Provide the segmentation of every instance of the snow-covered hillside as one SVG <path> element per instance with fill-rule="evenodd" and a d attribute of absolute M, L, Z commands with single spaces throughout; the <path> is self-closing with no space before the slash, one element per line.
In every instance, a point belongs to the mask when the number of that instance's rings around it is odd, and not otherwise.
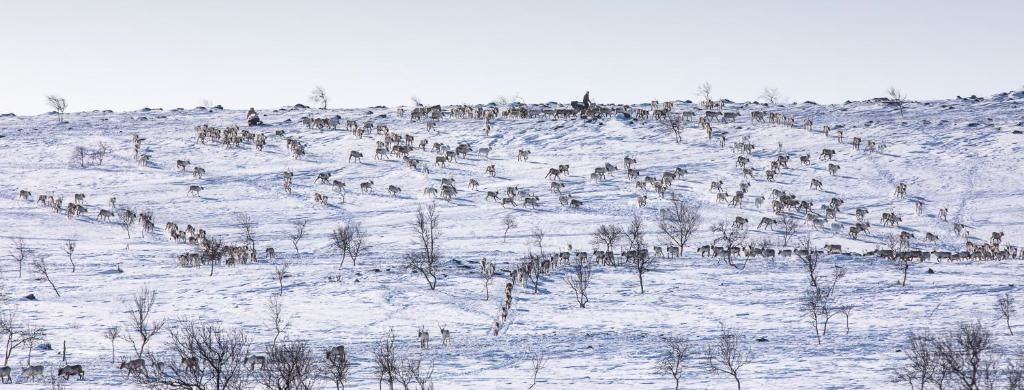
<path fill-rule="evenodd" d="M 665 353 L 663 338 L 683 338 L 700 347 L 714 338 L 722 324 L 744 335 L 754 357 L 739 373 L 745 389 L 903 388 L 892 381 L 894 368 L 904 363 L 901 347 L 912 330 L 948 331 L 958 322 L 979 320 L 993 331 L 1005 352 L 1022 343 L 994 318 L 997 295 L 1019 292 L 1024 268 L 1018 259 L 913 262 L 905 287 L 892 260 L 862 254 L 887 247 L 890 234 L 913 233 L 912 247 L 925 253 L 964 251 L 965 238 L 953 232 L 954 222 L 963 224 L 972 243 L 989 242 L 992 232 L 1004 232 L 1002 248 L 1024 242 L 1021 168 L 1024 143 L 1024 93 L 1014 92 L 983 99 L 910 102 L 902 113 L 886 102 L 855 102 L 839 105 L 796 104 L 774 107 L 730 102 L 723 111 L 741 113 L 735 122 L 712 121 L 712 139 L 691 119 L 678 143 L 665 121 L 637 120 L 621 115 L 592 119 L 496 117 L 486 135 L 483 119 L 441 119 L 432 129 L 393 108 L 258 110 L 265 126 L 245 127 L 245 110 L 198 109 L 68 113 L 59 125 L 54 115 L 0 118 L 0 239 L 5 250 L 17 236 L 49 265 L 50 277 L 61 296 L 26 263 L 22 271 L 8 256 L 0 265 L 7 310 L 21 323 L 43 328 L 53 350 L 33 351 L 32 364 L 45 364 L 47 377 L 62 364 L 58 352 L 67 342 L 68 362 L 85 366 L 85 380 L 70 382 L 78 388 L 122 388 L 130 383 L 112 360 L 106 329 L 126 322 L 124 301 L 145 286 L 159 293 L 153 316 L 167 320 L 169 330 L 181 319 L 194 318 L 248 330 L 258 353 L 273 339 L 265 303 L 280 291 L 274 266 L 289 264 L 281 298 L 289 324 L 283 337 L 309 341 L 318 352 L 342 343 L 355 362 L 350 388 L 376 388 L 370 352 L 383 333 L 393 328 L 404 353 L 429 357 L 434 363 L 436 389 L 521 389 L 530 386 L 529 357 L 543 353 L 549 360 L 534 388 L 561 389 L 673 388 L 672 379 L 655 373 L 654 362 Z M 527 253 L 592 252 L 591 233 L 601 224 L 627 224 L 635 214 L 645 219 L 648 246 L 666 246 L 657 229 L 658 212 L 674 198 L 703 203 L 701 227 L 679 257 L 662 258 L 645 278 L 643 294 L 631 267 L 595 266 L 588 307 L 579 309 L 564 278 L 569 267 L 558 267 L 542 278 L 538 292 L 517 283 L 508 319 L 497 336 L 491 334 L 509 274 Z M 841 315 L 819 345 L 800 304 L 808 278 L 795 257 L 739 257 L 746 267 L 731 267 L 696 250 L 714 240 L 710 225 L 746 217 L 747 244 L 794 249 L 796 240 L 809 236 L 816 247 L 841 244 L 843 253 L 824 257 L 847 270 L 836 295 L 852 308 L 847 326 Z M 179 267 L 176 257 L 196 248 L 168 238 L 164 223 L 190 224 L 231 245 L 245 242 L 236 218 L 243 213 L 254 219 L 257 263 L 192 267 Z M 404 255 L 417 248 L 412 223 L 418 208 L 436 202 L 443 230 L 439 246 L 444 259 L 436 290 L 402 264 Z M 797 235 L 785 246 L 777 228 L 756 227 L 763 217 L 780 218 L 772 209 L 774 189 L 813 203 L 814 214 L 836 197 L 844 200 L 837 217 L 815 226 L 794 208 L 784 213 L 801 219 Z M 360 138 L 345 129 L 345 120 L 388 126 L 390 132 L 411 136 L 421 168 L 414 171 L 397 155 L 376 159 L 373 153 L 385 135 L 369 130 Z M 368 234 L 370 247 L 358 260 L 342 265 L 328 235 L 338 226 L 359 222 Z M 268 136 L 263 152 L 246 141 L 237 147 L 197 142 L 196 125 L 233 126 Z M 153 213 L 156 230 L 150 233 L 97 218 L 115 196 L 117 208 Z M 635 157 L 641 178 L 686 169 L 663 196 L 638 188 L 623 164 L 623 157 Z M 736 388 L 732 377 L 710 375 L 694 357 L 682 380 L 682 388 Z M 484 197 L 513 185 L 539 197 L 539 206 L 505 206 Z M 86 213 L 72 218 L 35 202 L 41 194 L 71 200 L 83 193 Z M 574 210 L 560 204 L 545 173 L 566 163 L 570 174 L 558 180 L 582 205 Z M 434 143 L 470 144 L 474 151 L 444 167 L 435 165 Z M 93 150 L 102 141 L 113 151 L 101 164 L 80 165 L 69 158 L 77 145 Z M 709 183 L 720 179 L 730 196 L 746 181 L 751 184 L 739 206 L 719 202 Z M 744 181 L 734 144 L 746 140 L 755 146 L 748 157 L 755 177 Z M 481 258 L 495 261 L 499 272 L 486 300 L 479 267 Z M 751 110 L 782 113 L 795 119 L 796 127 L 751 120 Z M 459 192 L 449 202 L 423 192 L 452 177 Z M 848 233 L 858 208 L 867 208 L 871 229 L 854 239 Z M 306 128 L 301 117 L 341 118 L 338 130 Z M 16 374 L 27 364 L 27 348 L 18 347 L 9 361 L 18 384 L 29 382 Z M 793 157 L 771 183 L 764 174 L 779 154 Z M 140 166 L 132 153 L 132 135 L 138 135 L 150 163 Z M 294 249 L 289 237 L 299 219 L 308 221 L 307 234 Z M 346 183 L 344 200 L 332 184 L 315 182 L 323 171 Z M 420 350 L 415 335 L 421 325 L 434 336 L 429 350 Z M 66 238 L 77 240 L 74 272 L 61 246 Z M 609 162 L 619 169 L 603 180 L 591 180 L 590 173 Z M 293 159 L 285 138 L 306 144 L 305 157 Z M 148 347 L 161 354 L 170 339 L 165 329 Z M 673 113 L 705 111 L 694 104 L 675 102 Z M 441 347 L 438 325 L 452 330 L 452 345 Z M 116 362 L 132 356 L 127 342 L 118 340 Z M 882 212 L 901 216 L 900 226 L 882 226 Z M 291 194 L 283 191 L 282 172 L 294 172 Z M 507 214 L 519 222 L 503 241 Z M 908 187 L 905 199 L 893 194 L 899 182 Z M 830 162 L 818 157 L 824 148 L 837 152 Z M 314 202 L 316 192 L 328 196 L 325 206 Z M 518 150 L 530 150 L 528 161 L 517 160 Z M 365 155 L 361 162 L 349 160 L 351 150 Z M 188 160 L 188 172 L 177 169 L 176 160 Z M 196 165 L 206 170 L 202 179 L 191 175 Z M 360 191 L 360 183 L 373 181 L 372 192 Z M 854 136 L 864 140 L 859 151 L 850 144 Z M 531 235 L 538 229 L 545 233 L 541 245 Z M 265 247 L 276 249 L 276 259 L 266 259 Z M 189 186 L 202 186 L 197 196 L 188 196 Z M 809 188 L 812 178 L 822 181 L 821 190 Z M 841 166 L 834 176 L 827 171 L 829 163 Z M 885 147 L 868 152 L 868 140 Z M 484 174 L 493 163 L 495 176 Z"/>

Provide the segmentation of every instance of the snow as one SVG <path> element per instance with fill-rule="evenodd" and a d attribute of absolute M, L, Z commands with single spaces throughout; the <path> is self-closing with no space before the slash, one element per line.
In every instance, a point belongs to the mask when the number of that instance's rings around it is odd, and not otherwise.
<path fill-rule="evenodd" d="M 405 352 L 433 357 L 438 389 L 524 388 L 530 385 L 527 356 L 541 351 L 551 360 L 539 376 L 537 388 L 580 389 L 671 388 L 671 379 L 654 374 L 653 362 L 664 353 L 662 337 L 681 337 L 701 346 L 717 333 L 721 323 L 746 335 L 756 358 L 739 373 L 745 389 L 876 389 L 904 387 L 891 382 L 892 368 L 902 363 L 901 345 L 911 330 L 945 331 L 957 322 L 977 320 L 992 327 L 1003 347 L 1021 344 L 993 319 L 996 295 L 1017 291 L 1023 269 L 1019 260 L 936 262 L 912 265 L 906 288 L 898 285 L 899 273 L 887 259 L 851 255 L 827 256 L 827 261 L 847 268 L 847 277 L 839 284 L 842 301 L 855 305 L 848 326 L 837 324 L 819 346 L 798 302 L 807 282 L 794 258 L 750 259 L 742 270 L 696 254 L 696 248 L 713 240 L 708 225 L 742 216 L 750 220 L 750 240 L 782 242 L 779 233 L 754 227 L 761 217 L 771 217 L 770 190 L 784 190 L 820 205 L 837 196 L 845 200 L 838 221 L 820 230 L 802 224 L 799 235 L 810 235 L 816 245 L 841 244 L 846 252 L 863 253 L 884 246 L 885 234 L 912 231 L 921 250 L 960 250 L 964 240 L 953 233 L 952 220 L 966 224 L 974 242 L 987 241 L 990 231 L 1005 231 L 1004 244 L 1024 241 L 1019 173 L 1023 136 L 1019 134 L 1024 96 L 1013 91 L 993 100 L 952 100 L 909 103 L 904 113 L 879 102 L 854 102 L 841 105 L 794 104 L 769 109 L 814 122 L 814 131 L 750 121 L 749 111 L 765 107 L 738 103 L 725 108 L 743 113 L 737 122 L 712 125 L 730 138 L 724 148 L 690 123 L 680 144 L 662 122 L 614 119 L 496 119 L 485 137 L 482 120 L 442 119 L 433 131 L 390 108 L 311 110 L 258 110 L 266 126 L 249 129 L 269 135 L 266 151 L 195 143 L 194 125 L 244 125 L 245 110 L 201 110 L 68 113 L 63 125 L 53 115 L 0 117 L 0 222 L 0 238 L 21 237 L 51 264 L 60 298 L 26 267 L 21 278 L 13 260 L 0 264 L 9 307 L 25 322 L 45 328 L 54 351 L 33 352 L 33 364 L 45 364 L 48 375 L 61 365 L 58 348 L 66 340 L 69 363 L 84 365 L 87 379 L 72 387 L 121 388 L 130 384 L 110 361 L 110 344 L 102 332 L 127 320 L 122 301 L 145 285 L 160 292 L 156 315 L 171 322 L 190 317 L 247 329 L 261 351 L 271 339 L 264 302 L 279 289 L 271 274 L 277 262 L 290 265 L 282 299 L 290 324 L 285 336 L 309 341 L 320 350 L 343 343 L 356 361 L 351 389 L 375 387 L 369 359 L 374 342 L 393 327 Z M 529 251 L 540 251 L 529 235 L 536 226 L 546 231 L 543 251 L 592 250 L 589 235 L 600 223 L 625 223 L 636 213 L 647 220 L 648 242 L 660 245 L 654 220 L 667 201 L 651 191 L 648 208 L 636 207 L 637 191 L 621 163 L 624 156 L 636 156 L 642 175 L 657 176 L 681 166 L 690 173 L 670 188 L 676 196 L 705 202 L 703 227 L 681 257 L 664 259 L 645 279 L 645 294 L 627 267 L 596 267 L 588 308 L 577 308 L 560 269 L 544 278 L 539 293 L 517 285 L 508 323 L 498 337 L 488 334 L 500 308 L 506 273 L 496 278 L 487 301 L 478 269 L 481 257 L 496 261 L 506 271 Z M 388 125 L 392 131 L 454 146 L 461 141 L 493 149 L 488 158 L 476 153 L 445 168 L 435 167 L 431 150 L 411 153 L 429 167 L 429 174 L 408 169 L 400 158 L 374 160 L 376 135 L 369 131 L 361 140 L 346 130 L 311 130 L 299 124 L 301 116 L 333 117 Z M 191 248 L 163 235 L 164 222 L 192 224 L 229 243 L 243 242 L 233 217 L 241 211 L 255 217 L 260 263 L 214 268 L 177 268 L 174 256 Z M 416 208 L 435 201 L 442 217 L 444 266 L 437 290 L 430 291 L 421 277 L 402 268 L 401 256 L 415 247 L 411 225 Z M 716 203 L 707 183 L 721 179 L 732 193 L 742 180 L 730 145 L 746 136 L 757 146 L 750 160 L 759 171 L 741 208 Z M 327 235 L 339 224 L 359 221 L 370 234 L 371 249 L 357 263 L 341 266 Z M 130 239 L 117 224 L 95 219 L 112 195 L 120 206 L 154 213 L 158 232 L 142 237 L 136 226 Z M 73 193 L 86 193 L 87 215 L 70 219 L 34 203 L 40 193 L 71 198 Z M 503 190 L 514 185 L 539 195 L 541 207 L 504 207 L 484 199 L 485 191 Z M 561 180 L 584 207 L 572 211 L 560 205 L 543 174 L 560 164 L 571 164 L 571 175 Z M 79 168 L 67 162 L 73 146 L 108 143 L 115 152 L 102 165 Z M 682 388 L 735 388 L 732 378 L 708 375 L 694 359 L 683 380 Z M 460 192 L 451 203 L 421 195 L 443 177 L 454 177 Z M 858 207 L 869 208 L 872 230 L 854 241 L 845 234 Z M 780 145 L 794 159 L 772 184 L 762 174 Z M 318 173 L 329 171 L 348 184 L 345 204 L 329 185 L 313 183 Z M 292 220 L 308 219 L 308 233 L 296 254 L 287 238 Z M 130 135 L 138 133 L 153 162 L 142 168 L 132 160 Z M 308 145 L 306 157 L 293 160 L 275 129 Z M 854 136 L 886 143 L 883 154 L 854 150 L 848 141 Z M 830 177 L 817 156 L 822 148 L 836 149 L 840 173 Z M 59 247 L 65 237 L 79 240 L 74 274 Z M 607 162 L 621 169 L 603 182 L 589 181 L 589 172 Z M 414 339 L 420 325 L 429 328 L 435 340 L 430 350 L 420 351 Z M 207 170 L 201 180 L 174 168 L 180 158 Z M 904 216 L 900 227 L 881 227 L 877 218 L 889 210 Z M 844 125 L 845 143 L 821 134 L 822 124 Z M 513 213 L 520 223 L 502 243 L 502 217 Z M 438 346 L 437 325 L 446 325 L 453 333 L 453 346 Z M 287 169 L 296 173 L 291 195 L 282 190 L 280 174 Z M 892 196 L 899 181 L 910 186 L 907 200 Z M 8 364 L 24 367 L 26 351 L 21 347 Z M 314 191 L 330 196 L 327 207 L 312 202 Z M 364 152 L 362 163 L 347 161 L 350 149 Z M 189 184 L 205 187 L 198 197 L 186 197 Z M 266 262 L 261 249 L 275 247 L 278 258 Z M 151 347 L 161 351 L 170 338 L 164 332 Z M 131 355 L 127 343 L 118 341 L 118 359 Z M 824 192 L 807 187 L 812 177 L 824 181 Z M 373 180 L 373 193 L 360 193 L 358 183 Z M 526 163 L 515 159 L 519 148 L 533 152 Z M 758 210 L 750 200 L 759 194 L 770 199 Z M 812 165 L 802 167 L 795 156 L 811 154 Z M 699 110 L 695 105 L 677 102 L 674 111 Z M 926 231 L 940 236 L 935 244 L 921 240 Z M 911 200 L 922 200 L 926 210 L 918 216 Z M 386 194 L 389 184 L 403 189 L 399 197 Z M 949 223 L 936 216 L 943 206 L 949 209 Z M 479 192 L 468 189 L 471 177 L 481 181 Z M 494 179 L 483 173 L 489 163 L 497 167 Z M 22 189 L 32 191 L 31 201 L 17 199 Z M 16 376 L 20 386 L 37 387 Z"/>

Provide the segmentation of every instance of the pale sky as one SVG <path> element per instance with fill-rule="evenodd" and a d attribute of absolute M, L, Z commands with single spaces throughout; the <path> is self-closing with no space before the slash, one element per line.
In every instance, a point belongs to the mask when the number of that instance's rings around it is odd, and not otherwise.
<path fill-rule="evenodd" d="M 595 101 L 627 103 L 694 98 L 698 83 L 711 82 L 715 97 L 754 101 L 765 87 L 775 87 L 791 101 L 839 102 L 881 96 L 893 85 L 914 99 L 948 98 L 1021 89 L 1024 84 L 1024 1 L 742 1 L 443 1 L 40 1 L 0 0 L 0 113 L 34 114 L 49 111 L 44 96 L 55 93 L 67 98 L 70 112 L 99 109 L 133 110 L 145 107 L 194 107 L 207 99 L 226 108 L 273 107 L 309 102 L 309 92 L 319 84 L 327 89 L 333 107 L 410 104 L 411 95 L 431 104 L 487 103 L 501 96 L 519 95 L 528 102 L 578 100 L 587 89 Z"/>

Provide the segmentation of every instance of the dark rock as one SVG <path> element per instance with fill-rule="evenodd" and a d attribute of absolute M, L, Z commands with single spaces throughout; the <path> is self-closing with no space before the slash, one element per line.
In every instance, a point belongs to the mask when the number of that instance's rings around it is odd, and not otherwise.
<path fill-rule="evenodd" d="M 29 294 L 23 298 L 30 301 L 36 301 L 37 299 L 35 295 L 33 294 Z"/>
<path fill-rule="evenodd" d="M 300 104 L 296 104 L 291 108 L 296 109 L 309 109 L 309 107 L 303 104 L 299 103 Z"/>
<path fill-rule="evenodd" d="M 220 106 L 219 104 L 217 105 L 210 108 L 212 109 L 222 110 L 224 109 L 221 104 Z"/>
<path fill-rule="evenodd" d="M 759 337 L 754 341 L 761 342 L 768 342 L 768 341 L 767 337 L 761 336 L 763 337 Z"/>
<path fill-rule="evenodd" d="M 928 268 L 927 273 L 928 274 L 934 274 L 935 272 L 932 268 Z"/>

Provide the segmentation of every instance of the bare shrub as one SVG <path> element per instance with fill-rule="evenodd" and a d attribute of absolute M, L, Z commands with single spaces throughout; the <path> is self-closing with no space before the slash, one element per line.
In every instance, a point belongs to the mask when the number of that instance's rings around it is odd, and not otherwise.
<path fill-rule="evenodd" d="M 157 303 L 157 291 L 149 289 L 148 287 L 144 287 L 134 294 L 131 299 L 123 302 L 125 306 L 128 317 L 128 322 L 126 326 L 127 333 L 122 338 L 130 343 L 138 358 L 142 358 L 146 345 L 162 330 L 165 323 L 163 319 L 157 320 L 153 319 L 153 310 Z"/>
<path fill-rule="evenodd" d="M 33 259 L 31 263 L 32 271 L 39 279 L 43 280 L 49 284 L 57 296 L 57 298 L 61 296 L 59 291 L 52 279 L 50 268 L 44 257 L 38 257 Z"/>
<path fill-rule="evenodd" d="M 306 234 L 306 229 L 309 222 L 305 219 L 301 219 L 291 223 L 292 229 L 288 236 L 293 245 L 297 257 L 299 254 L 299 250 L 298 246 L 300 241 L 304 238 Z"/>
<path fill-rule="evenodd" d="M 69 156 L 70 163 L 78 166 L 81 168 L 86 168 L 88 160 L 89 152 L 84 146 L 74 146 Z"/>
<path fill-rule="evenodd" d="M 352 260 L 352 265 L 355 266 L 357 259 L 363 251 L 369 248 L 369 243 L 367 235 L 361 224 L 357 222 L 351 224 L 339 226 L 331 234 L 331 241 L 333 245 L 341 254 L 341 261 L 343 265 L 346 255 Z"/>
<path fill-rule="evenodd" d="M 255 381 L 266 389 L 275 390 L 293 390 L 318 388 L 319 382 L 319 368 L 317 364 L 315 354 L 306 342 L 300 341 L 285 341 L 279 344 L 272 345 L 266 352 L 267 365 L 262 369 L 255 371 Z"/>
<path fill-rule="evenodd" d="M 398 380 L 399 370 L 400 370 L 395 337 L 393 330 L 389 330 L 377 343 L 372 353 L 373 357 L 373 371 L 378 380 L 379 384 L 386 382 L 391 390 L 394 388 L 394 383 Z"/>
<path fill-rule="evenodd" d="M 55 111 L 58 116 L 58 123 L 62 123 L 64 122 L 63 118 L 65 113 L 68 106 L 66 100 L 60 96 L 54 95 L 50 95 L 46 97 L 49 106 Z"/>
<path fill-rule="evenodd" d="M 234 215 L 234 221 L 240 230 L 244 240 L 250 248 L 255 248 L 255 230 L 258 226 L 258 222 L 249 214 L 244 212 L 239 212 Z"/>
<path fill-rule="evenodd" d="M 679 247 L 680 252 L 682 252 L 692 234 L 696 232 L 702 219 L 701 213 L 702 203 L 673 198 L 669 206 L 660 210 L 659 214 L 658 227 L 660 231 L 671 244 Z"/>
<path fill-rule="evenodd" d="M 0 310 L 0 334 L 4 355 L 3 366 L 8 366 L 14 350 L 23 345 L 28 341 L 27 326 L 20 321 L 14 308 L 5 308 Z"/>
<path fill-rule="evenodd" d="M 268 299 L 266 305 L 268 324 L 274 334 L 272 345 L 277 345 L 277 342 L 280 336 L 285 332 L 289 325 L 283 313 L 283 305 L 281 301 L 281 297 L 272 295 Z"/>
<path fill-rule="evenodd" d="M 678 390 L 680 380 L 684 374 L 686 362 L 690 359 L 693 353 L 692 346 L 681 340 L 665 340 L 665 346 L 668 352 L 658 360 L 655 365 L 655 374 L 671 376 L 675 382 L 675 389 Z"/>
<path fill-rule="evenodd" d="M 1000 319 L 1004 319 L 1010 335 L 1013 336 L 1012 328 L 1010 322 L 1012 318 L 1016 314 L 1015 301 L 1012 295 L 1008 292 L 998 297 L 996 306 Z"/>
<path fill-rule="evenodd" d="M 541 257 L 544 257 L 544 240 L 546 236 L 546 233 L 541 226 L 535 226 L 531 231 L 530 237 L 534 243 L 538 246 L 539 252 Z"/>
<path fill-rule="evenodd" d="M 762 92 L 759 98 L 763 100 L 766 103 L 773 106 L 778 104 L 783 103 L 783 99 L 780 94 L 777 88 L 770 88 L 766 87 Z"/>
<path fill-rule="evenodd" d="M 644 285 L 644 275 L 652 270 L 657 264 L 657 258 L 653 256 L 648 255 L 646 244 L 646 231 L 641 215 L 634 215 L 633 219 L 626 229 L 625 234 L 628 244 L 627 261 L 637 274 L 640 286 L 641 294 L 645 292 Z"/>
<path fill-rule="evenodd" d="M 518 223 L 516 217 L 511 214 L 507 214 L 502 218 L 502 223 L 504 227 L 503 242 L 506 242 L 509 230 L 513 229 L 518 227 Z"/>
<path fill-rule="evenodd" d="M 800 225 L 800 221 L 789 214 L 785 214 L 778 220 L 779 232 L 783 237 L 783 246 L 788 246 L 788 241 L 797 234 Z"/>
<path fill-rule="evenodd" d="M 997 348 L 992 333 L 978 322 L 958 324 L 954 330 L 941 335 L 933 336 L 926 334 L 911 334 L 905 353 L 909 361 L 905 366 L 897 368 L 894 380 L 907 382 L 913 387 L 916 381 L 918 389 L 924 389 L 926 385 L 930 384 L 937 388 L 954 388 L 970 390 L 991 389 L 996 387 L 1002 376 L 1012 386 L 1014 381 L 1019 384 L 1020 374 L 1013 372 L 1013 364 L 1011 360 L 1011 370 L 1001 371 L 998 366 L 999 358 L 996 353 Z"/>
<path fill-rule="evenodd" d="M 727 328 L 723 325 L 720 333 L 705 349 L 705 356 L 706 366 L 709 372 L 716 375 L 723 373 L 732 377 L 735 381 L 737 386 L 737 390 L 741 390 L 741 382 L 739 376 L 740 369 L 752 362 L 753 354 L 742 335 L 735 331 Z"/>
<path fill-rule="evenodd" d="M 440 241 L 442 234 L 441 220 L 435 204 L 431 203 L 427 208 L 419 207 L 413 225 L 413 229 L 416 234 L 417 249 L 407 254 L 405 261 L 407 267 L 421 274 L 426 280 L 431 291 L 436 288 L 437 281 L 436 276 L 439 270 L 440 255 L 439 251 Z"/>
<path fill-rule="evenodd" d="M 716 234 L 713 244 L 721 246 L 725 248 L 722 255 L 727 265 L 737 268 L 741 268 L 745 267 L 745 263 L 741 266 L 734 261 L 734 256 L 731 248 L 742 246 L 746 240 L 747 234 L 745 229 L 734 224 L 721 222 L 711 227 L 711 231 Z"/>
<path fill-rule="evenodd" d="M 278 295 L 283 295 L 284 286 L 283 285 L 284 281 L 292 275 L 288 272 L 289 265 L 286 263 L 282 263 L 274 265 L 273 275 L 273 279 L 277 282 L 279 286 L 279 290 Z"/>
<path fill-rule="evenodd" d="M 901 115 L 904 113 L 904 107 L 907 100 L 907 95 L 900 90 L 894 87 L 890 87 L 887 91 L 888 96 L 891 103 L 895 105 L 898 109 Z"/>
<path fill-rule="evenodd" d="M 17 265 L 19 278 L 21 278 L 24 263 L 28 260 L 31 255 L 32 251 L 28 246 L 23 238 L 19 237 L 13 237 L 11 240 L 11 247 L 9 254 Z"/>
<path fill-rule="evenodd" d="M 600 225 L 596 231 L 591 236 L 592 244 L 597 247 L 602 248 L 608 257 L 608 261 L 614 265 L 614 248 L 625 238 L 625 230 L 619 225 Z"/>
<path fill-rule="evenodd" d="M 533 388 L 536 384 L 539 373 L 547 366 L 548 360 L 547 356 L 542 352 L 537 352 L 529 355 L 529 363 L 528 368 L 532 376 L 531 375 L 532 380 L 531 384 L 528 388 Z"/>
<path fill-rule="evenodd" d="M 111 345 L 111 363 L 115 363 L 116 349 L 115 340 L 119 337 L 120 333 L 120 327 L 116 326 L 111 326 L 106 329 L 104 333 L 104 337 L 110 341 Z"/>
<path fill-rule="evenodd" d="M 145 370 L 142 375 L 134 377 L 137 383 L 145 387 L 154 389 L 209 390 L 233 390 L 249 388 L 248 370 L 244 367 L 244 361 L 249 352 L 250 339 L 243 329 L 230 329 L 215 325 L 203 320 L 183 320 L 174 328 L 170 330 L 172 356 L 165 360 L 151 353 L 148 359 L 156 370 Z M 198 364 L 191 366 L 179 364 L 178 357 L 195 359 Z"/>
<path fill-rule="evenodd" d="M 587 291 L 591 282 L 592 268 L 590 262 L 583 258 L 575 257 L 571 266 L 569 274 L 564 277 L 567 284 L 573 291 L 576 300 L 580 308 L 585 308 L 589 300 Z"/>
<path fill-rule="evenodd" d="M 311 93 L 310 99 L 315 103 L 319 104 L 321 110 L 326 110 L 328 105 L 328 97 L 325 89 L 321 86 L 316 86 Z"/>
<path fill-rule="evenodd" d="M 72 273 L 76 272 L 76 266 L 73 260 L 73 255 L 76 249 L 77 244 L 76 240 L 72 239 L 64 239 L 61 248 L 68 257 L 70 265 L 72 266 Z"/>

